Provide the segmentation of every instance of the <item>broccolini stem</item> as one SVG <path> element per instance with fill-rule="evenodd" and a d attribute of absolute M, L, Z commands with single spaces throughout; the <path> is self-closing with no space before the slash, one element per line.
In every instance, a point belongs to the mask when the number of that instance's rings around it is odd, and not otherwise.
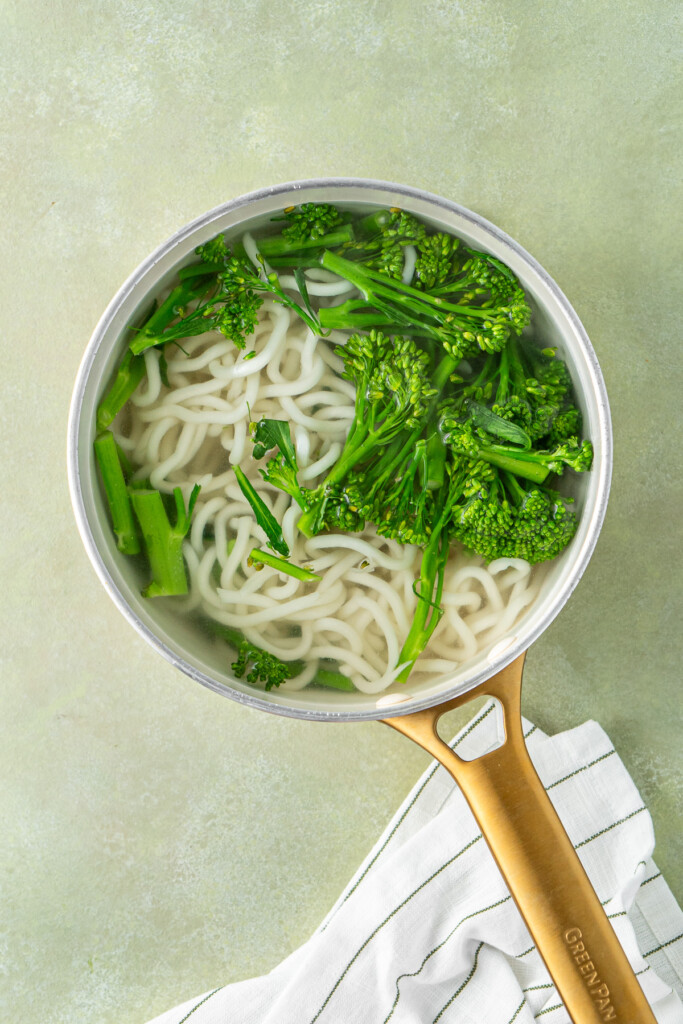
<path fill-rule="evenodd" d="M 446 463 L 446 449 L 442 439 L 438 432 L 436 431 L 427 438 L 426 456 L 427 472 L 427 479 L 423 482 L 430 490 L 436 490 L 442 487 L 445 481 Z"/>
<path fill-rule="evenodd" d="M 477 449 L 478 456 L 492 465 L 535 483 L 542 484 L 546 479 L 550 472 L 549 468 L 543 463 L 535 452 L 521 450 L 517 453 L 502 448 L 488 447 Z"/>
<path fill-rule="evenodd" d="M 194 263 L 182 268 L 178 272 L 178 279 L 183 282 L 193 278 L 204 276 L 215 276 L 223 269 L 223 265 L 218 263 L 209 263 L 201 262 L 199 263 Z"/>
<path fill-rule="evenodd" d="M 132 352 L 128 349 L 118 369 L 116 377 L 111 387 L 98 406 L 96 424 L 98 432 L 106 430 L 137 388 L 145 373 L 145 362 L 141 356 L 134 356 Z"/>
<path fill-rule="evenodd" d="M 383 313 L 367 310 L 367 304 L 366 300 L 351 299 L 340 305 L 321 308 L 318 314 L 321 326 L 324 330 L 332 330 L 336 329 L 357 331 L 375 327 L 393 326 L 397 320 Z M 356 312 L 363 309 L 365 312 Z"/>
<path fill-rule="evenodd" d="M 202 276 L 199 280 L 191 279 L 183 282 L 171 291 L 169 295 L 130 342 L 129 349 L 134 354 L 140 354 L 146 349 L 165 342 L 164 330 L 186 304 L 200 297 L 207 292 L 210 286 L 209 280 Z"/>
<path fill-rule="evenodd" d="M 357 425 L 352 442 L 347 442 L 340 458 L 323 482 L 322 488 L 328 488 L 342 482 L 355 465 L 379 447 L 385 445 L 395 435 L 396 425 L 400 421 L 396 418 L 390 418 L 381 425 L 378 430 L 374 430 L 372 421 L 368 426 L 364 423 Z M 303 512 L 297 523 L 298 530 L 309 538 L 315 535 L 319 529 L 318 520 L 320 513 L 320 503 L 316 502 Z"/>
<path fill-rule="evenodd" d="M 240 645 L 245 639 L 244 634 L 237 630 L 215 620 L 208 618 L 202 620 L 202 625 L 210 632 L 224 640 L 237 651 Z"/>
<path fill-rule="evenodd" d="M 310 570 L 293 564 L 287 560 L 274 555 L 268 552 L 257 549 L 253 549 L 250 553 L 249 558 L 249 562 L 257 563 L 257 565 L 266 565 L 292 577 L 298 580 L 308 582 L 319 582 L 321 577 Z"/>
<path fill-rule="evenodd" d="M 332 484 L 340 482 L 352 467 L 375 447 L 386 443 L 386 439 L 395 435 L 396 427 L 401 423 L 400 419 L 389 418 L 377 431 L 370 429 L 360 444 L 355 436 L 362 418 L 357 411 L 342 457 L 328 476 L 325 483 Z M 432 383 L 437 392 L 441 390 L 457 365 L 457 360 L 446 354 L 438 364 Z M 424 429 L 422 425 L 411 431 L 399 453 L 394 456 L 388 469 L 388 473 L 397 467 L 422 434 Z M 430 415 L 438 403 L 439 397 L 438 392 L 430 401 Z M 347 442 L 354 436 L 354 444 L 349 447 Z"/>
<path fill-rule="evenodd" d="M 397 682 L 406 682 L 418 657 L 426 647 L 442 615 L 440 604 L 443 588 L 445 567 L 449 551 L 449 541 L 447 536 L 441 536 L 442 524 L 434 529 L 427 547 L 423 551 L 419 578 L 417 582 L 419 599 L 411 627 L 402 647 L 397 664 L 405 666 L 397 678 Z"/>
<path fill-rule="evenodd" d="M 268 265 L 274 269 L 285 269 L 289 270 L 300 269 L 319 268 L 319 251 L 312 249 L 301 255 L 268 256 Z M 237 245 L 234 250 L 235 254 L 238 254 L 239 247 Z"/>
<path fill-rule="evenodd" d="M 382 429 L 377 432 L 370 430 L 363 435 L 361 430 L 357 431 L 352 443 L 344 449 L 341 457 L 327 476 L 325 484 L 329 486 L 341 482 L 355 464 L 362 459 L 381 443 Z"/>
<path fill-rule="evenodd" d="M 458 360 L 449 355 L 444 355 L 438 365 L 433 380 L 433 386 L 441 391 L 450 377 L 454 372 L 458 365 Z M 435 404 L 440 396 L 435 399 Z"/>
<path fill-rule="evenodd" d="M 177 306 L 197 297 L 207 290 L 208 285 L 205 279 L 201 285 L 192 282 L 175 287 L 161 306 L 152 314 L 133 340 L 120 365 L 114 382 L 98 406 L 97 415 L 97 429 L 100 433 L 107 428 L 135 391 L 145 373 L 145 363 L 140 354 L 143 350 L 163 340 L 163 338 L 147 337 L 163 330 L 177 314 Z"/>
<path fill-rule="evenodd" d="M 419 425 L 408 433 L 399 430 L 402 422 L 401 415 L 389 416 L 376 431 L 373 422 L 374 408 L 369 423 L 364 417 L 367 382 L 363 380 L 357 388 L 355 416 L 341 455 L 321 486 L 325 488 L 342 482 L 355 465 L 379 448 L 384 449 L 379 457 L 379 464 L 374 467 L 374 482 L 370 496 L 374 495 L 391 475 L 402 463 L 423 433 L 424 425 Z M 430 401 L 429 416 L 433 413 L 439 399 L 439 392 L 457 366 L 457 361 L 449 355 L 444 355 L 437 367 L 432 383 L 437 392 Z M 297 523 L 298 530 L 307 537 L 313 536 L 319 529 L 320 503 L 315 503 L 304 511 Z M 397 446 L 391 443 L 397 436 L 401 444 Z"/>
<path fill-rule="evenodd" d="M 450 312 L 468 317 L 472 316 L 486 319 L 491 317 L 491 309 L 452 304 L 403 283 L 395 281 L 386 275 L 349 261 L 327 250 L 322 256 L 320 261 L 321 265 L 356 285 L 370 303 L 375 295 L 383 297 L 404 307 L 416 315 L 437 316 L 441 311 Z"/>
<path fill-rule="evenodd" d="M 310 539 L 315 535 L 317 531 L 316 527 L 320 511 L 318 505 L 315 505 L 304 511 L 297 522 L 297 529 L 306 537 Z"/>
<path fill-rule="evenodd" d="M 176 487 L 173 492 L 176 508 L 176 524 L 172 526 L 165 510 L 161 494 L 155 490 L 130 489 L 129 493 L 133 508 L 140 524 L 152 573 L 152 581 L 142 592 L 144 597 L 173 596 L 187 594 L 188 586 L 182 551 L 183 540 L 189 530 L 192 513 L 200 487 L 195 484 L 186 510 L 181 488 Z"/>
<path fill-rule="evenodd" d="M 519 482 L 516 476 L 509 472 L 504 470 L 502 476 L 505 482 L 507 494 L 512 500 L 513 504 L 519 507 L 527 496 L 527 493 Z M 499 482 L 500 491 L 504 491 Z"/>
<path fill-rule="evenodd" d="M 386 465 L 383 457 L 377 466 L 373 468 L 374 483 L 371 492 L 373 496 L 392 476 L 396 469 L 403 464 L 414 448 L 422 432 L 423 427 L 418 427 L 410 434 L 398 450 L 395 446 L 388 449 L 386 454 L 388 461 Z"/>
<path fill-rule="evenodd" d="M 398 664 L 405 666 L 397 678 L 399 682 L 406 682 L 416 659 L 425 648 L 443 614 L 440 604 L 443 591 L 445 568 L 449 553 L 450 537 L 447 527 L 453 507 L 462 494 L 465 477 L 458 475 L 445 484 L 441 492 L 441 499 L 436 503 L 441 513 L 433 526 L 429 541 L 423 551 L 419 577 L 415 585 L 419 599 L 412 624 L 398 659 Z"/>
<path fill-rule="evenodd" d="M 113 435 L 108 431 L 95 439 L 94 446 L 111 515 L 114 532 L 117 538 L 117 546 L 120 551 L 129 555 L 136 554 L 141 550 L 133 516 L 131 503 L 117 449 Z"/>
<path fill-rule="evenodd" d="M 390 458 L 387 465 L 381 465 L 376 473 L 376 485 L 372 491 L 378 490 L 389 477 L 402 463 L 408 454 L 415 446 L 424 431 L 423 426 L 419 426 L 408 435 L 403 445 L 398 451 L 394 450 L 389 453 Z M 431 383 L 437 392 L 430 402 L 429 414 L 431 418 L 440 399 L 440 393 L 450 376 L 455 370 L 458 362 L 449 355 L 444 355 L 437 367 Z M 440 460 L 440 478 L 436 481 L 439 485 L 443 483 L 443 473 L 445 461 L 445 452 L 442 441 L 436 435 L 432 435 L 438 439 L 432 443 L 432 456 L 437 451 L 436 460 Z M 435 462 L 434 458 L 430 457 L 430 461 Z"/>
<path fill-rule="evenodd" d="M 331 670 L 319 668 L 316 673 L 312 681 L 314 685 L 346 691 L 351 691 L 355 690 L 355 686 L 350 679 L 339 672 Z"/>
<path fill-rule="evenodd" d="M 509 375 L 517 389 L 520 393 L 524 391 L 527 376 L 523 361 L 523 351 L 520 339 L 512 336 L 508 343 L 508 353 Z"/>
<path fill-rule="evenodd" d="M 354 240 L 353 227 L 349 224 L 337 228 L 324 236 L 299 240 L 289 240 L 283 234 L 260 239 L 257 243 L 258 250 L 266 259 L 286 255 L 308 249 L 325 249 L 341 245 Z"/>
<path fill-rule="evenodd" d="M 382 232 L 383 229 L 391 222 L 392 216 L 391 210 L 383 209 L 374 212 L 361 219 L 356 228 L 358 234 L 362 237 L 367 238 L 371 238 Z"/>
<path fill-rule="evenodd" d="M 499 381 L 496 393 L 496 402 L 502 404 L 507 395 L 509 379 L 509 351 L 512 344 L 512 339 L 511 339 L 500 354 L 499 363 L 497 372 Z"/>

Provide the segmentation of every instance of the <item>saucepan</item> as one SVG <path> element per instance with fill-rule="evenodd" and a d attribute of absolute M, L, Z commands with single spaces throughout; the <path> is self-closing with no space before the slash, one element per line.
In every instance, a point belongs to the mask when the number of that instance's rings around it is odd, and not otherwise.
<path fill-rule="evenodd" d="M 68 467 L 71 495 L 78 527 L 88 554 L 106 590 L 127 619 L 156 650 L 193 679 L 252 708 L 312 721 L 345 722 L 379 719 L 418 743 L 440 762 L 460 786 L 572 1019 L 578 1024 L 595 1024 L 604 1020 L 654 1022 L 654 1018 L 603 909 L 528 757 L 519 714 L 524 653 L 556 616 L 576 586 L 592 554 L 605 513 L 611 473 L 611 429 L 607 397 L 597 358 L 576 313 L 551 277 L 516 242 L 481 217 L 448 200 L 417 189 L 372 180 L 335 178 L 295 182 L 260 190 L 221 205 L 182 228 L 138 267 L 108 306 L 87 347 L 75 384 L 68 430 Z M 154 297 L 193 256 L 196 246 L 222 232 L 234 235 L 264 224 L 285 207 L 306 202 L 330 202 L 356 210 L 397 206 L 503 260 L 519 278 L 532 305 L 535 327 L 545 346 L 556 346 L 570 369 L 588 437 L 594 442 L 595 456 L 592 470 L 577 477 L 574 496 L 580 516 L 577 534 L 561 556 L 547 565 L 537 598 L 506 636 L 448 676 L 420 686 L 396 685 L 382 696 L 315 689 L 264 692 L 231 675 L 231 670 L 209 645 L 202 646 L 193 630 L 179 625 L 160 603 L 143 599 L 135 570 L 116 549 L 97 479 L 93 453 L 97 404 L 126 347 L 129 327 L 148 312 Z M 437 725 L 441 715 L 484 694 L 498 701 L 503 725 L 499 747 L 471 761 L 463 761 L 438 735 Z"/>

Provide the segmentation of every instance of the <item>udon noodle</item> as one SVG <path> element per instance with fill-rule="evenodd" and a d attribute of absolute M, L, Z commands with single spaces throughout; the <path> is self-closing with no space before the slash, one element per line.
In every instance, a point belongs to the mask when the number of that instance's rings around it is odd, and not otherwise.
<path fill-rule="evenodd" d="M 189 574 L 189 596 L 173 599 L 178 608 L 240 630 L 248 640 L 287 661 L 304 659 L 306 670 L 281 685 L 284 690 L 302 689 L 314 678 L 319 666 L 332 660 L 366 694 L 385 690 L 399 674 L 398 658 L 418 601 L 412 587 L 420 564 L 420 549 L 378 536 L 372 526 L 359 533 L 324 533 L 307 540 L 295 527 L 300 511 L 293 499 L 263 481 L 251 453 L 249 422 L 263 417 L 289 421 L 304 485 L 314 488 L 337 458 L 353 417 L 355 387 L 340 376 L 342 364 L 329 341 L 344 344 L 344 334 L 321 340 L 286 308 L 267 300 L 261 309 L 259 322 L 243 353 L 219 333 L 208 333 L 183 340 L 182 347 L 166 346 L 168 387 L 162 383 L 159 348 L 145 351 L 146 377 L 115 425 L 116 440 L 135 466 L 137 479 L 148 478 L 152 487 L 168 494 L 179 485 L 187 498 L 194 482 L 202 486 L 184 551 Z M 506 634 L 536 595 L 537 582 L 527 561 L 503 558 L 486 565 L 478 556 L 454 547 L 447 567 L 443 597 L 444 617 L 411 674 L 411 685 L 446 674 Z M 249 564 L 249 552 L 267 541 L 238 485 L 232 467 L 239 464 L 281 524 L 293 561 L 322 575 L 320 583 L 301 582 L 270 568 Z M 310 294 L 325 297 L 340 295 L 349 286 L 321 270 L 308 273 Z"/>

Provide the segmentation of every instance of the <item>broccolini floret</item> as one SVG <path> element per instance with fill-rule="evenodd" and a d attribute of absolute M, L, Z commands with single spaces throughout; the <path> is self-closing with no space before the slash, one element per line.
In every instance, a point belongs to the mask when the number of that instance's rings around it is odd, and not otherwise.
<path fill-rule="evenodd" d="M 492 408 L 498 415 L 522 425 L 534 442 L 549 435 L 551 443 L 566 440 L 570 437 L 577 437 L 580 431 L 580 416 L 571 399 L 571 379 L 564 363 L 556 358 L 553 350 L 542 351 L 520 339 L 513 339 L 489 378 L 491 385 Z M 557 421 L 557 429 L 553 432 L 553 426 Z"/>
<path fill-rule="evenodd" d="M 427 234 L 426 227 L 412 214 L 399 208 L 390 208 L 376 211 L 360 220 L 357 226 L 356 235 L 359 240 L 357 244 L 363 247 L 367 251 L 380 248 L 385 248 L 397 244 L 404 246 L 419 243 Z"/>
<path fill-rule="evenodd" d="M 342 484 L 329 484 L 307 492 L 307 512 L 299 521 L 299 529 L 308 534 L 317 533 L 325 530 L 351 532 L 358 532 L 364 529 L 366 520 L 360 505 L 364 497 L 358 487 L 357 482 L 351 473 L 351 479 Z"/>
<path fill-rule="evenodd" d="M 321 204 L 307 203 L 297 207 L 288 207 L 283 212 L 287 224 L 282 230 L 283 237 L 293 243 L 299 243 L 319 240 L 344 223 L 344 217 L 338 209 L 330 204 Z"/>
<path fill-rule="evenodd" d="M 249 642 L 240 631 L 211 619 L 206 619 L 203 624 L 208 632 L 226 641 L 236 653 L 236 660 L 231 666 L 236 678 L 242 678 L 246 675 L 247 681 L 254 683 L 262 682 L 266 691 L 279 686 L 287 680 L 301 674 L 306 667 L 306 662 L 299 660 L 286 662 L 269 652 Z M 312 681 L 313 685 L 352 692 L 355 688 L 350 679 L 332 668 L 319 667 Z"/>
<path fill-rule="evenodd" d="M 196 251 L 207 274 L 211 275 L 212 285 L 210 290 L 204 285 L 202 299 L 194 309 L 187 311 L 181 307 L 175 306 L 179 319 L 174 323 L 157 331 L 157 325 L 151 321 L 141 330 L 131 344 L 131 351 L 138 353 L 149 347 L 216 330 L 234 342 L 237 348 L 244 349 L 247 337 L 255 330 L 259 310 L 263 302 L 263 294 L 270 294 L 279 303 L 293 310 L 313 330 L 318 332 L 320 328 L 318 321 L 281 287 L 277 273 L 263 269 L 260 273 L 247 258 L 235 255 L 221 235 L 198 247 Z M 188 268 L 192 273 L 181 286 L 192 296 L 191 284 L 194 280 L 194 267 Z"/>
<path fill-rule="evenodd" d="M 582 429 L 582 417 L 578 408 L 570 405 L 564 410 L 556 415 L 553 420 L 548 435 L 548 443 L 553 445 L 565 443 L 576 438 L 580 437 Z"/>
<path fill-rule="evenodd" d="M 475 426 L 465 411 L 459 418 L 453 419 L 446 413 L 441 423 L 445 441 L 455 453 L 474 459 L 480 459 L 525 479 L 542 484 L 551 472 L 561 476 L 567 466 L 579 473 L 590 469 L 593 457 L 593 446 L 588 440 L 580 443 L 574 438 L 549 450 L 525 448 L 511 445 L 501 444 L 484 430 Z"/>
<path fill-rule="evenodd" d="M 236 660 L 231 667 L 236 678 L 246 677 L 247 681 L 251 683 L 263 682 L 267 691 L 279 686 L 288 679 L 297 674 L 301 671 L 301 666 L 294 663 L 287 663 L 282 661 L 274 655 L 258 647 L 247 640 L 243 640 L 238 647 Z"/>
<path fill-rule="evenodd" d="M 454 535 L 465 547 L 478 553 L 488 561 L 503 557 L 522 558 L 533 564 L 554 558 L 562 552 L 574 535 L 577 524 L 576 515 L 555 492 L 535 485 L 525 489 L 512 474 L 501 474 L 496 480 L 473 496 L 458 512 L 454 525 Z"/>
<path fill-rule="evenodd" d="M 460 241 L 453 236 L 442 233 L 438 233 L 421 239 L 417 245 L 417 256 L 414 277 L 415 287 L 429 290 L 442 285 L 454 274 L 455 257 L 460 247 Z"/>
<path fill-rule="evenodd" d="M 364 254 L 363 265 L 384 275 L 398 280 L 402 279 L 405 260 L 404 248 L 397 242 L 370 254 Z"/>
<path fill-rule="evenodd" d="M 345 364 L 342 376 L 356 384 L 356 396 L 353 421 L 343 449 L 338 460 L 323 482 L 310 497 L 309 506 L 299 521 L 299 529 L 308 537 L 324 528 L 330 488 L 348 484 L 368 460 L 372 461 L 378 451 L 401 435 L 420 428 L 429 413 L 431 400 L 437 391 L 431 385 L 429 356 L 410 338 L 389 338 L 375 330 L 366 335 L 354 334 L 337 351 Z"/>
<path fill-rule="evenodd" d="M 337 253 L 349 260 L 358 262 L 369 269 L 400 281 L 402 277 L 405 264 L 405 248 L 409 245 L 416 245 L 426 238 L 426 228 L 417 218 L 403 210 L 395 209 L 378 211 L 363 218 L 356 226 L 354 241 L 348 243 L 337 249 Z"/>
<path fill-rule="evenodd" d="M 259 251 L 264 258 L 274 266 L 296 267 L 300 260 L 304 265 L 323 249 L 332 248 L 353 244 L 355 236 L 349 216 L 330 204 L 307 203 L 300 206 L 293 206 L 284 210 L 282 216 L 273 218 L 274 222 L 284 221 L 285 225 L 279 234 L 266 236 L 258 240 Z"/>

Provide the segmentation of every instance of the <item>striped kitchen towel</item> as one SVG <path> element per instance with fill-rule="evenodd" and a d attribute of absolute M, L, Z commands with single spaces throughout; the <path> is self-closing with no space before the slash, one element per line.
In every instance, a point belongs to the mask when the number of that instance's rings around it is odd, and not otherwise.
<path fill-rule="evenodd" d="M 434 763 L 419 781 L 324 921 L 308 941 L 266 976 L 219 987 L 161 1015 L 152 1024 L 422 1024 L 428 1022 L 447 1024 L 570 1024 L 568 1016 L 460 791 L 444 769 Z M 605 733 L 596 722 L 550 737 L 525 722 L 528 749 L 538 772 L 582 860 L 660 1024 L 683 1024 L 683 915 L 651 857 L 654 843 L 652 820 L 636 788 Z M 491 701 L 451 743 L 467 758 L 496 747 L 499 726 L 497 705 Z"/>

